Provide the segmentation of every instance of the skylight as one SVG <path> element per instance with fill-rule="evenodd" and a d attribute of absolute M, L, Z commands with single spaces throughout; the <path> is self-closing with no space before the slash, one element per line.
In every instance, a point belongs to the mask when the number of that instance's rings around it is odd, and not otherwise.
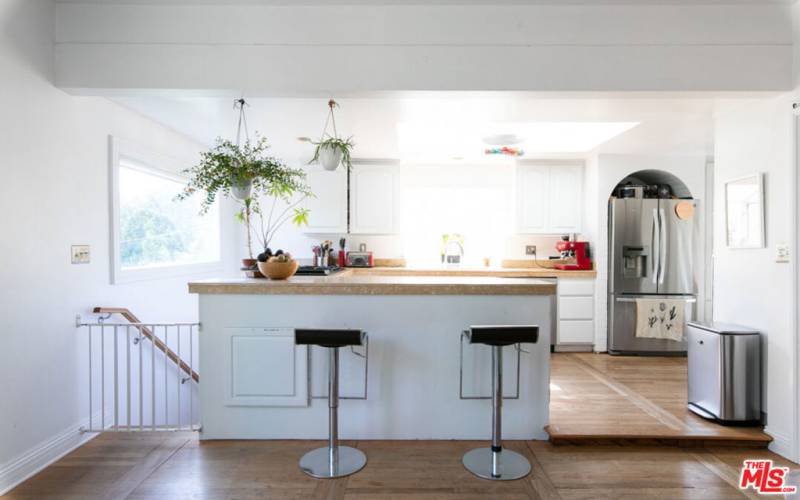
<path fill-rule="evenodd" d="M 399 151 L 403 156 L 436 158 L 459 156 L 467 158 L 475 158 L 481 156 L 487 146 L 484 138 L 505 136 L 519 138 L 523 141 L 513 145 L 529 154 L 534 153 L 585 153 L 637 126 L 639 122 L 527 122 L 513 123 L 509 122 L 484 124 L 441 122 L 399 122 L 397 126 Z"/>

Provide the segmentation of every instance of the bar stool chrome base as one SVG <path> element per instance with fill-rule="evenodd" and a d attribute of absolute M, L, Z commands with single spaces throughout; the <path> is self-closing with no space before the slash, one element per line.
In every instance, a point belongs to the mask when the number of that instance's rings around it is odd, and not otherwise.
<path fill-rule="evenodd" d="M 499 452 L 493 452 L 491 448 L 477 448 L 466 453 L 463 457 L 462 461 L 465 468 L 475 475 L 484 479 L 501 481 L 521 479 L 529 474 L 531 470 L 531 466 L 528 460 L 522 455 L 513 451 L 504 448 Z"/>
<path fill-rule="evenodd" d="M 342 446 L 337 446 L 333 451 L 333 456 L 329 447 L 318 448 L 307 453 L 300 460 L 299 465 L 302 471 L 310 476 L 317 478 L 336 478 L 350 475 L 360 470 L 366 465 L 367 459 L 365 454 L 361 451 L 352 447 Z"/>

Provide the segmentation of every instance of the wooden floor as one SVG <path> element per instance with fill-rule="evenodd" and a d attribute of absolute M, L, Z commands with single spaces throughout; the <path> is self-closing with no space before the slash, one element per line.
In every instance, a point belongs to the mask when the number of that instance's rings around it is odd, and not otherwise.
<path fill-rule="evenodd" d="M 695 444 L 733 442 L 740 446 L 766 446 L 771 439 L 760 428 L 722 426 L 701 418 L 687 410 L 687 359 L 683 357 L 656 357 L 614 356 L 590 353 L 560 353 L 552 355 L 550 424 L 547 428 L 553 442 L 605 441 L 618 439 L 639 440 L 647 439 L 680 444 Z"/>
<path fill-rule="evenodd" d="M 297 465 L 300 456 L 323 442 L 297 441 L 217 441 L 200 443 L 194 433 L 103 434 L 14 489 L 6 498 L 19 499 L 61 498 L 66 499 L 119 498 L 142 499 L 293 499 L 323 498 L 340 499 L 566 499 L 701 499 L 758 498 L 754 493 L 739 491 L 736 484 L 743 459 L 768 458 L 797 470 L 798 466 L 754 445 L 763 445 L 769 438 L 758 429 L 717 426 L 686 412 L 686 358 L 618 357 L 595 354 L 557 354 L 553 356 L 551 398 L 551 442 L 506 442 L 506 446 L 527 456 L 533 465 L 533 473 L 523 480 L 497 483 L 478 479 L 462 468 L 461 457 L 467 450 L 487 442 L 443 441 L 366 441 L 346 443 L 363 450 L 368 457 L 367 468 L 348 478 L 318 481 L 302 474 Z"/>
<path fill-rule="evenodd" d="M 302 454 L 321 443 L 304 441 L 220 441 L 201 443 L 190 433 L 103 434 L 19 486 L 6 497 L 10 499 L 79 499 L 112 498 L 145 499 L 311 499 L 496 499 L 715 499 L 758 498 L 753 494 L 741 493 L 736 486 L 739 468 L 744 458 L 772 458 L 783 466 L 798 467 L 762 449 L 718 448 L 686 448 L 670 446 L 610 445 L 594 446 L 554 445 L 548 442 L 507 442 L 508 447 L 526 455 L 533 464 L 533 473 L 525 479 L 507 482 L 490 482 L 473 477 L 461 465 L 461 455 L 472 447 L 486 443 L 455 441 L 366 441 L 349 444 L 363 450 L 369 459 L 366 468 L 351 477 L 334 480 L 315 480 L 304 475 L 296 465 Z"/>

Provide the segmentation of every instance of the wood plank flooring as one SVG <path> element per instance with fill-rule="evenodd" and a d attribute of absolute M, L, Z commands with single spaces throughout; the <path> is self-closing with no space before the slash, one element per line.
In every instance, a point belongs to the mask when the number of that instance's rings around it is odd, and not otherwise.
<path fill-rule="evenodd" d="M 304 475 L 296 464 L 305 452 L 325 443 L 317 441 L 222 441 L 200 442 L 194 433 L 126 433 L 101 435 L 17 487 L 5 499 L 197 499 L 412 499 L 567 499 L 709 499 L 758 498 L 751 492 L 740 492 L 736 486 L 741 462 L 747 458 L 771 458 L 781 465 L 800 468 L 764 449 L 751 447 L 764 445 L 769 439 L 760 429 L 716 426 L 686 411 L 686 358 L 613 357 L 595 354 L 555 354 L 552 359 L 550 431 L 554 442 L 508 441 L 505 446 L 527 456 L 534 467 L 530 476 L 520 481 L 490 482 L 474 477 L 462 467 L 461 458 L 466 451 L 487 442 L 461 441 L 365 441 L 344 443 L 361 449 L 369 456 L 366 468 L 351 477 L 334 480 L 315 480 Z M 666 446 L 662 443 L 686 445 L 685 439 L 695 446 Z"/>
<path fill-rule="evenodd" d="M 687 410 L 686 357 L 627 357 L 588 353 L 559 353 L 551 357 L 551 391 L 550 424 L 547 428 L 553 442 L 591 442 L 621 440 L 650 440 L 688 445 L 701 445 L 707 442 L 733 443 L 739 446 L 767 446 L 771 439 L 757 427 L 736 427 L 719 425 L 701 418 Z"/>
<path fill-rule="evenodd" d="M 783 466 L 799 467 L 765 450 L 727 447 L 698 449 L 667 446 L 617 445 L 588 446 L 558 445 L 541 441 L 507 441 L 506 446 L 527 456 L 534 467 L 531 475 L 519 481 L 494 482 L 478 479 L 462 468 L 461 454 L 486 442 L 456 441 L 366 441 L 346 443 L 366 452 L 368 465 L 356 475 L 336 480 L 319 480 L 304 476 L 296 463 L 305 452 L 324 443 L 307 441 L 224 441 L 200 442 L 193 433 L 108 434 L 101 435 L 14 489 L 4 498 L 13 499 L 254 499 L 417 499 L 421 500 L 530 499 L 736 499 L 756 497 L 735 487 L 740 465 L 745 458 L 772 458 Z"/>

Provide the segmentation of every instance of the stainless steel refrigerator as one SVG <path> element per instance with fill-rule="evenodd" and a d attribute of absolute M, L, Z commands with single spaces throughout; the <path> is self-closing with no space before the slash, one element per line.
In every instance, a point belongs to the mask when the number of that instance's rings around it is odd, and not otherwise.
<path fill-rule="evenodd" d="M 685 304 L 685 318 L 687 322 L 694 319 L 696 296 L 693 267 L 694 202 L 690 200 L 635 198 L 611 199 L 609 206 L 609 252 L 608 349 L 611 354 L 684 354 L 688 343 L 662 339 L 637 338 L 635 334 L 636 324 L 636 299 L 640 297 L 677 299 Z M 686 202 L 691 204 L 690 210 L 686 210 Z M 675 210 L 680 205 L 681 210 Z"/>

